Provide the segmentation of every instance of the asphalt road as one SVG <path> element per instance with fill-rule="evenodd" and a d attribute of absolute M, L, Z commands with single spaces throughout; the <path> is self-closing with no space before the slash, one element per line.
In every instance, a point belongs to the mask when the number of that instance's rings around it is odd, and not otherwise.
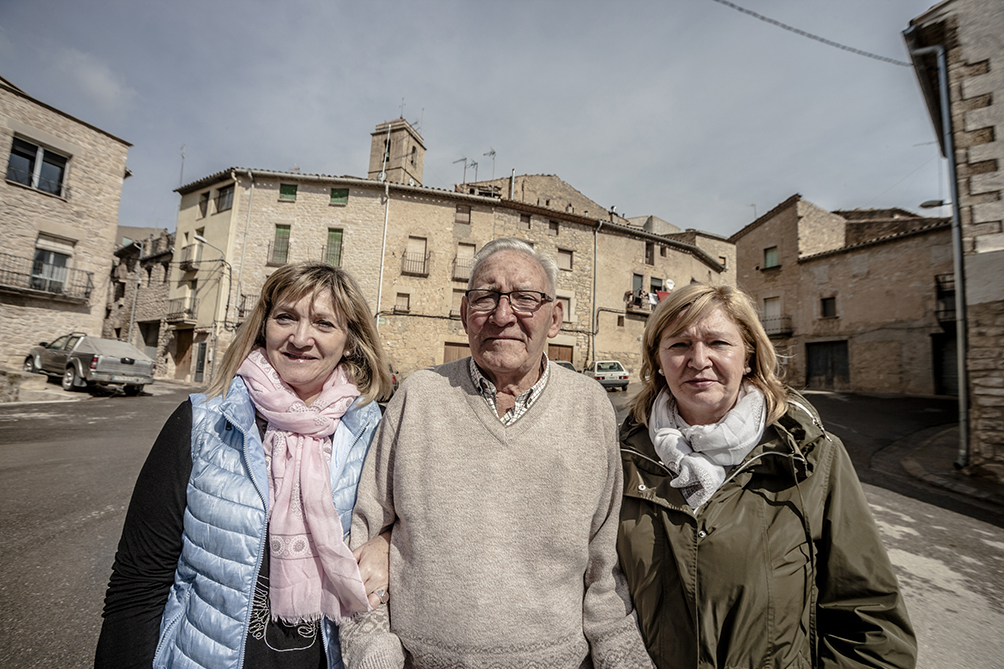
<path fill-rule="evenodd" d="M 96 397 L 77 402 L 0 406 L 0 499 L 4 503 L 4 538 L 0 551 L 0 667 L 81 668 L 90 666 L 99 629 L 102 600 L 129 496 L 143 460 L 160 427 L 190 389 L 165 384 L 151 387 L 153 394 L 140 397 Z M 865 490 L 899 576 L 920 641 L 920 669 L 1001 668 L 1004 649 L 1004 530 L 973 515 L 896 491 L 895 486 L 865 485 Z M 864 467 L 871 456 L 920 427 L 952 420 L 950 409 L 923 402 L 853 396 L 812 397 L 830 428 L 848 442 Z M 622 417 L 632 393 L 610 393 L 611 401 Z"/>

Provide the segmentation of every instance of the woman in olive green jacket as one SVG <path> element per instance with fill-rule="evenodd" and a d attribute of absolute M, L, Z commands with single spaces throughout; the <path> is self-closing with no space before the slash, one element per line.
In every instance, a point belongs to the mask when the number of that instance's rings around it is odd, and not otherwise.
<path fill-rule="evenodd" d="M 650 318 L 644 339 L 642 377 L 644 384 L 621 431 L 625 492 L 622 506 L 618 548 L 648 650 L 659 669 L 707 668 L 914 667 L 916 642 L 894 574 L 859 483 L 842 443 L 823 429 L 817 413 L 805 399 L 781 384 L 775 374 L 776 356 L 747 295 L 735 289 L 692 284 L 663 301 Z"/>

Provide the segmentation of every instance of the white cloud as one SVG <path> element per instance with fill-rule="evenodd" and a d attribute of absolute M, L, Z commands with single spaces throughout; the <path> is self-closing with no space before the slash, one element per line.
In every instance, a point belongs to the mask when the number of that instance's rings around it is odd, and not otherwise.
<path fill-rule="evenodd" d="M 64 81 L 65 85 L 72 87 L 101 113 L 121 116 L 132 109 L 138 94 L 123 82 L 119 75 L 97 57 L 73 48 L 62 48 L 52 55 L 52 67 Z"/>

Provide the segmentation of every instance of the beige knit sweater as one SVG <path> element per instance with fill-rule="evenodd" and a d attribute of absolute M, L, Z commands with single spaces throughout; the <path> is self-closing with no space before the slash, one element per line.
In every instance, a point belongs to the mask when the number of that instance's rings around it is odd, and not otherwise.
<path fill-rule="evenodd" d="M 545 390 L 526 414 L 506 428 L 490 410 L 471 382 L 467 358 L 413 374 L 390 402 L 364 467 L 353 520 L 351 544 L 355 548 L 393 524 L 390 558 L 390 633 L 386 606 L 342 624 L 342 653 L 348 669 L 415 667 L 419 669 L 533 667 L 552 669 L 651 667 L 619 568 L 615 547 L 622 481 L 614 412 L 599 384 L 554 364 Z"/>

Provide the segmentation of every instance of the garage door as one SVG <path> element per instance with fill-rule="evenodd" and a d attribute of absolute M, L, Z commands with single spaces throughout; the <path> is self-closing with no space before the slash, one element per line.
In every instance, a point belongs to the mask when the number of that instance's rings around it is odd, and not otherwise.
<path fill-rule="evenodd" d="M 464 343 L 446 343 L 444 346 L 444 363 L 450 362 L 464 358 L 470 355 L 470 349 L 468 344 Z"/>
<path fill-rule="evenodd" d="M 549 344 L 547 353 L 549 360 L 573 362 L 573 346 Z"/>
<path fill-rule="evenodd" d="M 836 341 L 834 342 L 824 342 L 810 343 L 806 345 L 807 365 L 807 375 L 806 384 L 809 388 L 827 390 L 843 390 L 849 388 L 849 362 L 847 341 Z"/>

